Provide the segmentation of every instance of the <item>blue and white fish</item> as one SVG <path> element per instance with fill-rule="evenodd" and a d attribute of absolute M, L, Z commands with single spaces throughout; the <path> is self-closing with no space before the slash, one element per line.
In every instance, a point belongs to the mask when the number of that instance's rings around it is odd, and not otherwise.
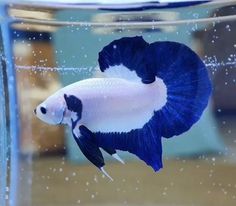
<path fill-rule="evenodd" d="M 100 150 L 101 148 L 120 161 L 123 162 L 117 154 L 117 150 L 127 151 L 136 155 L 148 165 L 156 171 L 163 167 L 162 160 L 162 150 L 161 137 L 169 138 L 183 133 L 190 129 L 193 124 L 198 121 L 207 104 L 211 91 L 211 85 L 206 67 L 199 57 L 191 49 L 184 45 L 176 42 L 156 42 L 149 44 L 141 37 L 127 37 L 116 40 L 105 46 L 99 54 L 98 62 L 100 70 L 105 74 L 105 78 L 92 78 L 76 82 L 61 89 L 49 97 L 34 110 L 37 117 L 46 123 L 55 125 L 60 124 L 65 124 L 70 127 L 74 138 L 84 155 L 97 167 L 106 175 L 110 177 L 104 169 L 104 160 Z"/>

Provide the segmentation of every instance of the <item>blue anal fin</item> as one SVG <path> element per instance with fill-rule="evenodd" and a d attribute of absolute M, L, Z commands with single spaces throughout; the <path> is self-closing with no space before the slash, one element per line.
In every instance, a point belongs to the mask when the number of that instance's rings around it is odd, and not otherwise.
<path fill-rule="evenodd" d="M 152 167 L 156 171 L 162 168 L 162 149 L 160 131 L 159 133 L 152 123 L 148 123 L 141 129 L 133 130 L 127 133 L 123 132 L 119 133 L 110 132 L 112 133 L 103 133 L 99 132 L 95 134 L 95 136 L 98 146 L 104 148 L 112 148 L 118 150 L 127 151 L 138 156 L 142 160 L 148 165 Z"/>
<path fill-rule="evenodd" d="M 106 148 L 102 148 L 104 151 L 111 155 L 115 154 L 116 152 L 116 150 L 114 149 Z"/>

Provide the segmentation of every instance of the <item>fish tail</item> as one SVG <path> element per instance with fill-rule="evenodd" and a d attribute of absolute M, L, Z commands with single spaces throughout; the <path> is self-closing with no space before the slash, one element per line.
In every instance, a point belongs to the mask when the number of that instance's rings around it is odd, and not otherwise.
<path fill-rule="evenodd" d="M 197 54 L 185 45 L 175 42 L 156 42 L 149 45 L 145 60 L 147 64 L 148 69 L 155 73 L 155 76 L 162 79 L 167 89 L 167 100 L 165 105 L 159 110 L 154 112 L 154 117 L 150 120 L 156 124 L 160 129 L 161 136 L 168 138 L 181 134 L 189 130 L 192 126 L 195 123 L 199 120 L 208 103 L 211 92 L 211 84 L 209 79 L 208 72 L 204 64 Z"/>
<path fill-rule="evenodd" d="M 125 69 L 133 72 L 134 71 L 143 84 L 151 84 L 158 78 L 164 82 L 166 89 L 166 104 L 160 108 L 153 111 L 153 115 L 149 121 L 141 128 L 135 129 L 126 133 L 100 133 L 96 134 L 98 143 L 107 147 L 131 152 L 143 160 L 156 171 L 163 167 L 161 158 L 162 154 L 161 137 L 169 138 L 183 133 L 189 130 L 200 118 L 208 103 L 211 91 L 211 85 L 206 67 L 202 61 L 195 52 L 185 45 L 180 43 L 167 41 L 160 42 L 148 43 L 141 37 L 126 37 L 112 42 L 104 48 L 99 54 L 99 65 L 102 72 L 110 71 L 114 68 L 118 77 L 122 77 L 122 74 L 117 73 L 117 69 Z M 110 74 L 115 75 L 111 71 Z"/>

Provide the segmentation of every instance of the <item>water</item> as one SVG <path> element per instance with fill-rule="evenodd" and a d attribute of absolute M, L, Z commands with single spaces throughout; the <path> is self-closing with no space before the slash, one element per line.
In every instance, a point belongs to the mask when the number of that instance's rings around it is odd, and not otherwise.
<path fill-rule="evenodd" d="M 236 16 L 235 1 L 216 1 L 206 4 L 200 4 L 190 7 L 168 8 L 163 3 L 162 8 L 139 4 L 138 8 L 133 4 L 127 5 L 121 4 L 117 5 L 41 4 L 19 4 L 1 5 L 1 34 L 0 41 L 1 51 L 0 78 L 0 177 L 0 205 L 23 206 L 34 205 L 167 205 L 235 205 L 236 201 L 235 160 L 235 145 L 236 103 L 235 88 L 236 74 L 235 70 L 236 62 L 235 20 Z M 61 126 L 49 126 L 35 117 L 33 110 L 38 104 L 60 88 L 73 82 L 97 76 L 98 54 L 101 49 L 112 41 L 120 37 L 141 36 L 149 43 L 157 41 L 174 41 L 186 44 L 200 55 L 209 72 L 213 87 L 211 102 L 200 121 L 191 130 L 180 137 L 167 140 L 163 140 L 164 162 L 164 169 L 159 173 L 155 173 L 141 161 L 133 156 L 126 153 L 119 153 L 126 163 L 122 165 L 112 160 L 109 156 L 105 155 L 107 170 L 115 181 L 111 183 L 83 157 L 70 134 L 70 130 Z"/>

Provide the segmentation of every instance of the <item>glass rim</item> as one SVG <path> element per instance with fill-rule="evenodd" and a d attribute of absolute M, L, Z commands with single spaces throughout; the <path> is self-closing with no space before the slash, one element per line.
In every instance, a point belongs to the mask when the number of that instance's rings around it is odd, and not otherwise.
<path fill-rule="evenodd" d="M 11 6 L 24 6 L 43 7 L 59 9 L 61 8 L 78 9 L 87 9 L 91 10 L 95 9 L 108 10 L 127 10 L 125 11 L 134 10 L 159 9 L 169 9 L 173 8 L 186 7 L 198 5 L 203 5 L 207 4 L 214 5 L 229 4 L 236 3 L 236 0 L 161 0 L 157 1 L 147 0 L 116 0 L 112 1 L 106 0 L 87 0 L 86 2 L 82 0 L 65 0 L 67 1 L 59 0 L 35 0 L 37 1 L 29 0 L 2 0 L 0 3 L 4 3 Z"/>

